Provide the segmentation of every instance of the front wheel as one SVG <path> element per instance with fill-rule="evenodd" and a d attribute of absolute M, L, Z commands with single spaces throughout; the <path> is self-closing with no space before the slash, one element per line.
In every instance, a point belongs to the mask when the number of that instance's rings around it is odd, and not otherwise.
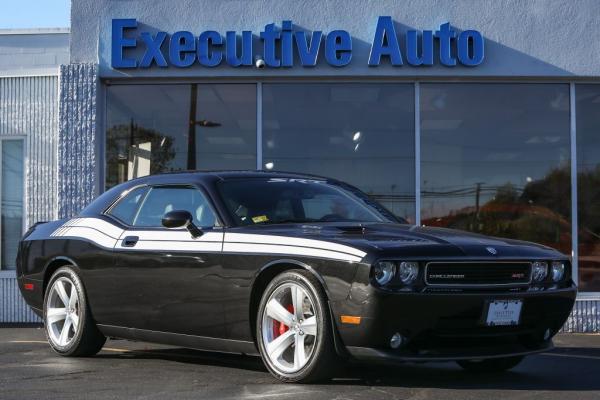
<path fill-rule="evenodd" d="M 456 362 L 464 369 L 471 372 L 486 373 L 496 373 L 506 371 L 511 369 L 518 365 L 524 358 L 524 356 L 516 356 L 512 357 L 500 358 L 477 360 L 461 360 Z"/>
<path fill-rule="evenodd" d="M 44 320 L 46 333 L 49 343 L 54 351 L 64 356 L 88 356 L 96 354 L 104 345 L 106 338 L 97 328 L 89 310 L 82 282 L 74 270 L 69 266 L 59 268 L 52 276 L 48 284 L 44 299 Z"/>
<path fill-rule="evenodd" d="M 326 296 L 319 282 L 309 273 L 299 270 L 293 270 L 282 273 L 273 279 L 263 294 L 257 315 L 257 330 L 256 334 L 259 350 L 265 365 L 274 376 L 284 382 L 312 382 L 329 377 L 335 354 L 333 343 L 333 336 Z"/>

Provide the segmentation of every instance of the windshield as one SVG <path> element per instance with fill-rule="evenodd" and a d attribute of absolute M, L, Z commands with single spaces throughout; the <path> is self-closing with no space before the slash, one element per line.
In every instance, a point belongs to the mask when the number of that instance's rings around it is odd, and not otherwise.
<path fill-rule="evenodd" d="M 230 213 L 238 225 L 319 222 L 388 222 L 395 221 L 372 205 L 348 191 L 340 187 L 321 180 L 285 178 L 263 178 L 247 179 L 227 180 L 219 183 L 219 191 Z"/>

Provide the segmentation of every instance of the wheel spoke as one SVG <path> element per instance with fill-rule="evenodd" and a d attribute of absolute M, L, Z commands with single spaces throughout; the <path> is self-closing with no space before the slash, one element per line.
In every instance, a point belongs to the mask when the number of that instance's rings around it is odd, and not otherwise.
<path fill-rule="evenodd" d="M 276 360 L 280 357 L 282 353 L 294 343 L 294 339 L 295 333 L 292 331 L 288 331 L 281 335 L 271 342 L 267 344 L 267 352 L 272 360 Z"/>
<path fill-rule="evenodd" d="M 57 281 L 56 284 L 56 291 L 59 297 L 63 303 L 65 307 L 69 307 L 69 297 L 66 292 L 63 281 Z"/>
<path fill-rule="evenodd" d="M 72 321 L 73 330 L 76 331 L 77 331 L 79 322 L 79 317 L 77 314 L 73 313 L 70 315 L 71 323 Z"/>
<path fill-rule="evenodd" d="M 61 332 L 59 339 L 59 343 L 61 346 L 65 346 L 68 342 L 68 338 L 70 329 L 72 325 L 72 322 L 70 318 L 66 318 L 63 326 Z"/>
<path fill-rule="evenodd" d="M 289 327 L 293 325 L 293 315 L 288 311 L 275 299 L 271 299 L 266 307 L 268 316 L 284 324 Z"/>
<path fill-rule="evenodd" d="M 47 321 L 48 324 L 52 324 L 61 320 L 65 319 L 67 315 L 66 310 L 66 308 L 49 308 L 46 313 Z"/>
<path fill-rule="evenodd" d="M 294 368 L 299 369 L 303 367 L 306 362 L 306 356 L 305 351 L 304 340 L 305 336 L 297 334 L 295 337 L 294 361 Z"/>
<path fill-rule="evenodd" d="M 316 316 L 312 316 L 303 321 L 300 325 L 301 328 L 306 335 L 310 335 L 315 336 L 317 335 L 317 323 Z"/>
<path fill-rule="evenodd" d="M 305 295 L 304 290 L 299 286 L 295 285 L 290 288 L 291 292 L 292 302 L 295 315 L 298 320 L 303 319 L 303 303 Z"/>
<path fill-rule="evenodd" d="M 73 309 L 75 308 L 78 298 L 76 289 L 74 284 L 72 284 L 71 287 L 70 295 L 69 300 L 69 304 L 68 306 Z"/>

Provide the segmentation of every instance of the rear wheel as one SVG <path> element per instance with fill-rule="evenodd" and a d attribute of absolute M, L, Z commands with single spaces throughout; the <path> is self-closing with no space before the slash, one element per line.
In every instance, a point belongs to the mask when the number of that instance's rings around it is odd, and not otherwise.
<path fill-rule="evenodd" d="M 285 382 L 310 382 L 326 378 L 331 374 L 331 368 L 335 355 L 332 338 L 332 328 L 325 294 L 319 282 L 309 273 L 299 270 L 291 270 L 283 273 L 274 278 L 263 294 L 257 315 L 257 340 L 260 353 L 266 366 L 275 377 Z"/>
<path fill-rule="evenodd" d="M 44 319 L 47 338 L 53 350 L 64 356 L 88 356 L 96 354 L 104 345 L 106 338 L 98 329 L 92 319 L 87 302 L 82 282 L 73 269 L 67 266 L 59 269 L 53 274 L 47 287 L 44 300 Z"/>
<path fill-rule="evenodd" d="M 517 356 L 513 357 L 500 358 L 477 360 L 463 360 L 457 361 L 458 365 L 459 365 L 466 370 L 471 372 L 486 373 L 494 373 L 506 371 L 511 369 L 518 365 L 524 358 L 524 356 Z"/>

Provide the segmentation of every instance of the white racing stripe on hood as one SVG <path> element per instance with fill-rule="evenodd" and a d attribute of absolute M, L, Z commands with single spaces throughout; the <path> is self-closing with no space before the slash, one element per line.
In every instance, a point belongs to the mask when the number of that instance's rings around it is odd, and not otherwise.
<path fill-rule="evenodd" d="M 254 234 L 213 232 L 207 232 L 198 238 L 194 238 L 185 230 L 124 230 L 104 220 L 97 218 L 75 218 L 66 222 L 52 233 L 51 237 L 67 237 L 80 238 L 91 241 L 102 247 L 113 249 L 113 248 L 130 251 L 200 251 L 234 253 L 293 255 L 359 262 L 367 253 L 353 247 L 326 241 L 285 236 Z M 140 239 L 134 247 L 121 247 L 121 241 L 128 236 L 136 236 Z"/>

